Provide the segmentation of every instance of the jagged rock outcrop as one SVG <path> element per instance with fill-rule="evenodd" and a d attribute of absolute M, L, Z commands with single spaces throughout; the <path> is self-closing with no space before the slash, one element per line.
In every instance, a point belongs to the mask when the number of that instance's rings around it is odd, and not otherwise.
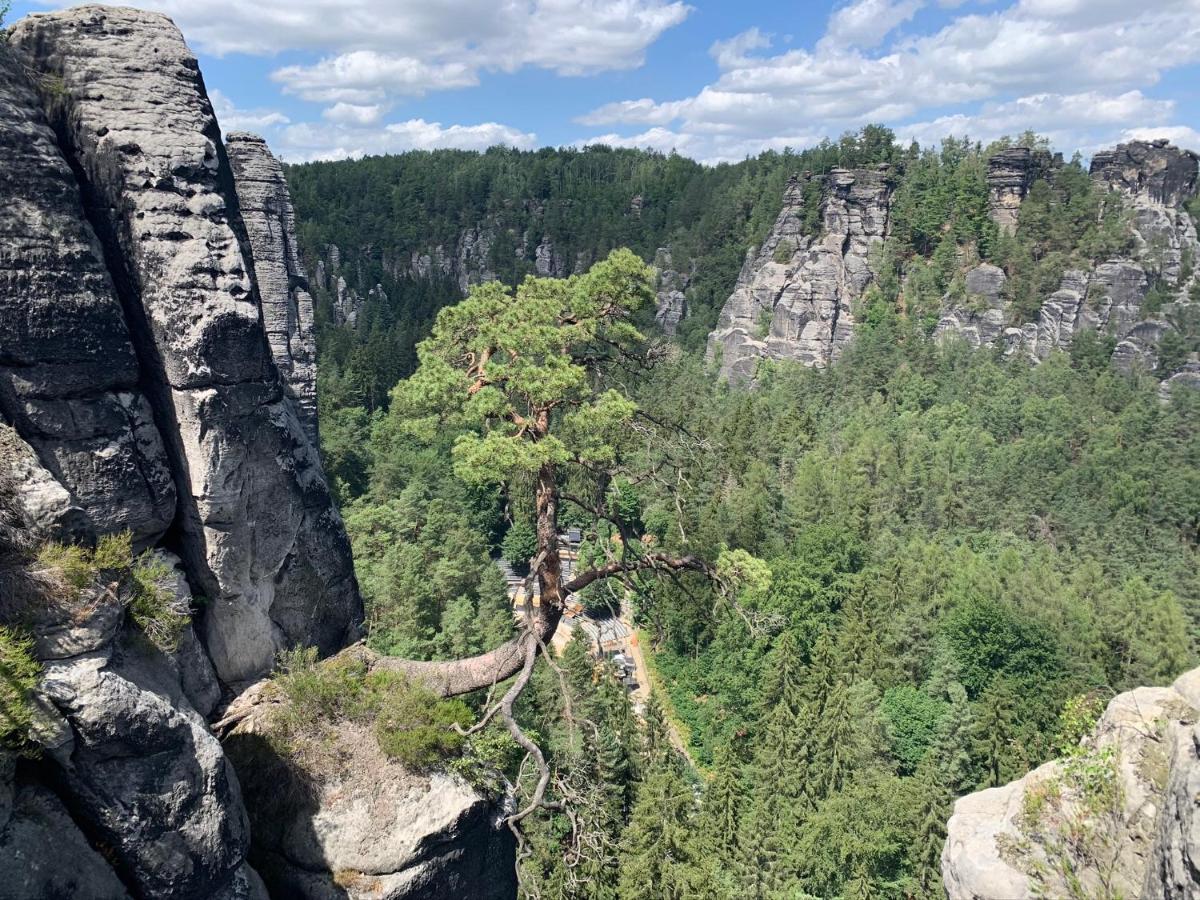
<path fill-rule="evenodd" d="M 343 645 L 361 616 L 346 536 L 325 484 L 317 455 L 279 378 L 265 336 L 246 232 L 239 213 L 232 174 L 194 56 L 170 21 L 157 14 L 109 7 L 80 7 L 62 13 L 27 17 L 10 30 L 9 42 L 31 70 L 56 83 L 53 123 L 79 177 L 130 325 L 146 385 L 179 492 L 176 526 L 190 581 L 211 600 L 201 621 L 205 644 L 221 679 L 228 683 L 252 679 L 268 670 L 278 649 L 289 644 L 314 644 L 327 653 Z"/>
<path fill-rule="evenodd" d="M 226 148 L 233 171 L 240 211 L 248 234 L 255 276 L 261 301 L 263 324 L 273 359 L 295 404 L 302 424 L 312 443 L 317 446 L 316 346 L 313 324 L 313 305 L 295 238 L 295 215 L 281 165 L 260 136 L 235 131 L 225 136 Z"/>
<path fill-rule="evenodd" d="M 670 336 L 675 334 L 681 321 L 686 317 L 688 310 L 687 290 L 694 274 L 694 266 L 686 272 L 677 271 L 669 248 L 660 248 L 656 251 L 654 266 L 657 274 L 656 289 L 656 305 L 655 318 L 664 333 Z"/>
<path fill-rule="evenodd" d="M 254 843 L 251 858 L 274 896 L 313 900 L 458 900 L 508 900 L 516 895 L 513 840 L 498 806 L 483 797 L 455 774 L 416 774 L 383 754 L 369 726 L 339 721 L 336 732 L 327 736 L 324 753 L 285 759 L 270 737 L 272 714 L 284 700 L 266 683 L 240 697 L 227 712 L 227 718 L 240 718 L 225 742 L 246 782 Z M 258 694 L 261 690 L 271 695 L 265 702 Z"/>
<path fill-rule="evenodd" d="M 991 345 L 1001 337 L 1006 325 L 1006 301 L 1004 295 L 1007 278 L 1003 270 L 996 266 L 984 263 L 970 270 L 965 277 L 966 305 L 951 308 L 938 323 L 934 332 L 935 338 L 947 333 L 959 335 L 974 349 L 987 345 Z"/>
<path fill-rule="evenodd" d="M 175 486 L 165 462 L 164 446 L 141 387 L 138 362 L 99 242 L 85 218 L 79 188 L 57 145 L 38 98 L 12 55 L 0 47 L 0 196 L 0 403 L 0 416 L 17 426 L 77 511 L 59 535 L 91 540 L 98 533 L 130 529 L 140 543 L 149 543 L 165 532 L 175 514 Z"/>
<path fill-rule="evenodd" d="M 278 648 L 302 644 L 335 651 L 356 638 L 361 609 L 345 534 L 316 454 L 310 304 L 295 247 L 291 207 L 278 165 L 260 139 L 235 134 L 226 153 L 194 58 L 168 18 L 136 10 L 94 6 L 29 17 L 12 28 L 0 51 L 0 191 L 0 445 L 0 623 L 21 622 L 42 668 L 28 738 L 41 748 L 38 763 L 0 757 L 0 896 L 163 897 L 266 900 L 266 889 L 249 862 L 252 830 L 240 785 L 247 781 L 270 801 L 277 784 L 252 768 L 240 777 L 206 721 L 243 682 L 267 671 Z M 312 796 L 314 820 L 335 831 L 314 845 L 283 841 L 271 862 L 272 877 L 347 897 L 332 863 L 357 865 L 364 884 L 387 886 L 391 896 L 512 896 L 512 845 L 496 830 L 492 807 L 454 778 L 429 780 L 369 765 L 354 789 Z M 87 543 L 127 528 L 157 563 L 158 603 L 193 614 L 176 644 L 151 641 L 144 620 L 130 612 L 130 574 L 111 579 L 99 568 L 82 592 L 67 590 L 29 550 L 50 537 Z M 364 802 L 380 817 L 400 816 L 388 829 L 358 818 Z M 268 838 L 278 826 L 256 808 L 252 816 Z"/>
<path fill-rule="evenodd" d="M 939 338 L 960 337 L 972 346 L 999 346 L 1007 353 L 1023 353 L 1038 362 L 1056 350 L 1069 350 L 1077 333 L 1089 329 L 1114 339 L 1113 366 L 1122 371 L 1154 372 L 1160 364 L 1159 344 L 1172 328 L 1170 312 L 1187 303 L 1197 276 L 1191 263 L 1200 257 L 1200 245 L 1194 223 L 1183 205 L 1197 190 L 1197 155 L 1171 146 L 1165 141 L 1126 143 L 1093 157 L 1091 176 L 1106 191 L 1112 191 L 1130 210 L 1134 249 L 1132 258 L 1111 259 L 1088 269 L 1066 270 L 1058 289 L 1044 299 L 1034 322 L 1018 322 L 1002 292 L 967 290 L 968 302 L 948 296 L 935 333 Z M 1048 158 L 1019 148 L 996 153 L 990 161 L 989 183 L 993 188 L 993 212 L 1003 227 L 1019 228 L 1015 215 L 1031 178 L 1045 172 Z M 1148 314 L 1145 302 L 1153 284 L 1172 299 L 1160 309 Z M 968 281 L 980 279 L 981 266 L 968 274 Z"/>
<path fill-rule="evenodd" d="M 949 900 L 1009 900 L 1049 896 L 1121 896 L 1149 898 L 1200 898 L 1200 871 L 1195 856 L 1200 836 L 1195 809 L 1196 790 L 1200 784 L 1200 725 L 1200 670 L 1193 670 L 1169 688 L 1142 687 L 1114 697 L 1075 757 L 1049 762 L 1017 781 L 960 798 L 955 804 L 942 857 L 943 880 Z"/>
<path fill-rule="evenodd" d="M 791 179 L 785 193 L 783 207 L 762 247 L 748 254 L 735 287 L 708 341 L 708 359 L 720 358 L 721 374 L 726 377 L 751 378 L 759 359 L 793 359 L 812 366 L 825 366 L 837 359 L 854 332 L 852 305 L 873 279 L 868 251 L 887 236 L 893 179 L 891 167 L 885 165 L 863 170 L 835 169 L 821 179 L 820 228 L 814 234 L 804 224 L 806 186 L 814 176 Z"/>
<path fill-rule="evenodd" d="M 1025 147 L 1013 147 L 999 151 L 991 156 L 988 161 L 987 183 L 989 194 L 989 214 L 1002 232 L 1012 234 L 1018 225 L 1019 209 L 1033 182 L 1050 174 L 1055 161 L 1047 151 Z"/>

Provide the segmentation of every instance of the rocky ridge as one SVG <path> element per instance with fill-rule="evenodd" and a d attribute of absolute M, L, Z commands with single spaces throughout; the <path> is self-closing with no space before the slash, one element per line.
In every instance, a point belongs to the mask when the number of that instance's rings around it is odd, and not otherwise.
<path fill-rule="evenodd" d="M 225 136 L 225 144 L 234 175 L 239 205 L 252 249 L 254 273 L 261 294 L 263 323 L 272 357 L 293 401 L 310 442 L 317 446 L 316 363 L 316 343 L 313 328 L 313 302 L 307 288 L 307 279 L 295 241 L 295 216 L 282 167 L 261 137 L 243 132 L 233 132 Z"/>
<path fill-rule="evenodd" d="M 1119 196 L 1131 212 L 1130 228 L 1136 245 L 1132 258 L 1108 260 L 1089 270 L 1073 269 L 1065 271 L 1058 289 L 1045 298 L 1034 322 L 1015 323 L 1004 294 L 1005 274 L 987 263 L 966 273 L 966 305 L 949 300 L 934 333 L 940 337 L 960 336 L 974 347 L 1000 347 L 1005 354 L 1023 354 L 1038 362 L 1055 350 L 1068 350 L 1079 331 L 1088 330 L 1114 338 L 1113 365 L 1123 371 L 1153 372 L 1159 365 L 1158 346 L 1172 328 L 1171 315 L 1176 308 L 1189 304 L 1188 294 L 1196 281 L 1195 262 L 1200 256 L 1195 224 L 1182 204 L 1197 192 L 1198 156 L 1160 141 L 1127 143 L 1094 156 L 1090 174 L 1097 184 Z M 1159 285 L 1172 299 L 1153 313 L 1143 308 L 1153 283 Z M 1017 226 L 1014 207 L 993 208 L 993 215 L 1002 228 Z M 1035 167 L 1041 178 L 1053 172 L 1042 163 Z M 993 158 L 1010 155 L 1013 151 L 1004 151 Z M 1186 383 L 1186 377 L 1171 383 Z"/>
<path fill-rule="evenodd" d="M 1189 304 L 1200 253 L 1195 224 L 1183 204 L 1197 191 L 1197 155 L 1160 141 L 1128 143 L 1094 157 L 1090 175 L 1104 190 L 1114 192 L 1129 211 L 1135 249 L 1131 257 L 1107 260 L 1090 268 L 1065 271 L 1058 289 L 1046 296 L 1034 322 L 1015 322 L 1004 270 L 987 262 L 966 271 L 962 293 L 947 297 L 933 334 L 940 339 L 959 338 L 974 348 L 987 347 L 1041 362 L 1054 350 L 1069 350 L 1076 334 L 1089 329 L 1114 340 L 1113 365 L 1123 371 L 1153 372 L 1160 366 L 1159 344 L 1174 327 L 1173 313 Z M 752 379 L 759 359 L 787 359 L 822 368 L 836 359 L 853 334 L 855 305 L 873 279 L 869 248 L 888 237 L 892 178 L 886 167 L 868 170 L 834 170 L 822 180 L 819 228 L 804 225 L 804 187 L 810 176 L 789 181 L 782 210 L 762 246 L 750 251 L 708 343 L 709 360 L 719 359 L 721 377 Z M 1062 157 L 1026 148 L 1009 148 L 992 155 L 988 167 L 989 213 L 1003 232 L 1018 230 L 1020 206 L 1037 178 L 1051 178 Z M 1178 372 L 1165 372 L 1164 385 L 1190 385 L 1195 381 L 1189 362 Z M 1167 293 L 1169 301 L 1153 311 L 1144 308 L 1152 286 Z"/>
<path fill-rule="evenodd" d="M 721 312 L 716 328 L 709 336 L 708 359 L 719 359 L 723 377 L 750 378 L 760 358 L 789 359 L 821 368 L 835 361 L 854 333 L 853 306 L 873 278 L 869 256 L 871 248 L 886 239 L 894 179 L 890 166 L 857 170 L 835 169 L 821 179 L 820 227 L 815 232 L 805 226 L 805 186 L 815 175 L 790 180 L 786 189 L 782 209 L 762 247 L 749 251 L 734 290 Z"/>
<path fill-rule="evenodd" d="M 1115 696 L 1074 757 L 1049 762 L 1015 782 L 962 797 L 955 803 L 942 856 L 943 880 L 949 900 L 1013 900 L 1049 896 L 1119 896 L 1184 900 L 1200 897 L 1200 862 L 1195 855 L 1200 842 L 1200 823 L 1195 803 L 1200 779 L 1200 669 L 1180 677 L 1172 687 L 1143 687 Z"/>
<path fill-rule="evenodd" d="M 357 636 L 362 614 L 347 538 L 317 457 L 311 303 L 295 247 L 291 206 L 278 164 L 260 138 L 236 134 L 223 143 L 195 58 L 170 20 L 156 13 L 87 5 L 22 19 L 0 47 L 0 192 L 0 480 L 0 532 L 0 622 L 21 621 L 31 632 L 41 671 L 31 736 L 42 752 L 37 764 L 0 752 L 0 893 L 6 896 L 266 898 L 266 888 L 251 864 L 255 811 L 247 809 L 241 787 L 267 777 L 252 767 L 236 770 L 208 723 L 226 699 L 271 668 L 277 650 L 301 644 L 333 653 Z M 378 840 L 396 871 L 423 871 L 423 885 L 471 873 L 500 885 L 510 870 L 487 804 L 465 787 L 434 798 L 442 784 L 408 783 L 405 841 Z M 128 585 L 99 579 L 75 595 L 3 542 L 16 533 L 26 545 L 55 539 L 89 545 L 124 530 L 158 561 L 172 609 L 192 611 L 175 647 L 161 649 L 130 618 Z M 288 865 L 269 872 L 277 896 L 331 896 L 325 887 L 292 888 Z M 419 880 L 396 877 L 388 897 L 424 896 Z M 455 810 L 477 817 L 483 824 L 467 834 Z M 291 860 L 311 875 L 320 858 Z M 310 816 L 331 816 L 322 804 Z"/>

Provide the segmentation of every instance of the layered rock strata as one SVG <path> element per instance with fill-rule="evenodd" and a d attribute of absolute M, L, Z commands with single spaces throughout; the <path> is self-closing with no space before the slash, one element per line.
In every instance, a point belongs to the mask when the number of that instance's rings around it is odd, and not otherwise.
<path fill-rule="evenodd" d="M 1200 672 L 1195 669 L 1167 688 L 1141 687 L 1113 699 L 1075 758 L 1048 763 L 1017 781 L 960 798 L 955 804 L 942 857 L 943 880 L 949 900 L 1007 900 L 1051 896 L 1118 896 L 1183 899 L 1200 897 L 1200 868 L 1195 857 L 1200 838 L 1195 799 L 1200 779 Z"/>
<path fill-rule="evenodd" d="M 1052 172 L 1055 161 L 1047 151 L 1021 147 L 1013 147 L 996 152 L 988 160 L 987 182 L 989 195 L 989 214 L 1003 233 L 1011 234 L 1017 229 L 1020 207 L 1034 181 L 1046 177 Z"/>
<path fill-rule="evenodd" d="M 142 388 L 138 362 L 100 243 L 84 216 L 80 190 L 18 60 L 0 46 L 0 197 L 0 383 L 0 416 L 17 426 L 78 511 L 58 535 L 92 541 L 98 533 L 130 529 L 140 544 L 152 542 L 165 532 L 175 515 L 175 486 L 165 460 L 164 445 Z"/>
<path fill-rule="evenodd" d="M 736 285 L 708 339 L 708 359 L 719 359 L 723 377 L 752 378 L 759 359 L 788 359 L 823 368 L 836 360 L 854 333 L 853 305 L 873 278 L 869 256 L 871 248 L 886 238 L 894 179 L 889 166 L 858 170 L 834 169 L 820 180 L 820 228 L 813 230 L 805 226 L 805 191 L 813 176 L 792 179 L 786 188 L 782 209 L 762 247 L 748 253 Z"/>
<path fill-rule="evenodd" d="M 346 536 L 325 484 L 316 451 L 280 381 L 263 326 L 289 301 L 280 282 L 269 283 L 270 305 L 265 314 L 231 171 L 194 56 L 170 21 L 153 13 L 103 7 L 80 7 L 62 14 L 29 16 L 11 29 L 9 43 L 35 73 L 56 84 L 52 122 L 79 178 L 131 326 L 160 433 L 164 434 L 179 496 L 177 534 L 191 581 L 210 601 L 202 621 L 205 643 L 220 677 L 227 683 L 249 680 L 267 671 L 280 647 L 309 643 L 328 653 L 343 645 L 361 614 Z"/>
<path fill-rule="evenodd" d="M 308 290 L 307 279 L 295 240 L 295 215 L 281 165 L 260 136 L 235 131 L 225 136 L 225 145 L 233 171 L 238 201 L 252 251 L 254 275 L 260 295 L 263 324 L 273 359 L 295 405 L 302 424 L 311 442 L 317 445 L 316 345 L 313 327 L 313 302 Z"/>

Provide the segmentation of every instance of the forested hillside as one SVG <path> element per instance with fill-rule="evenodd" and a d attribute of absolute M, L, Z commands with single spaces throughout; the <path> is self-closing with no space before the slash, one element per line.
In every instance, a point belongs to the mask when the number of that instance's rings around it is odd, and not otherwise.
<path fill-rule="evenodd" d="M 660 246 L 670 249 L 678 269 L 693 272 L 688 289 L 690 314 L 679 335 L 687 347 L 701 348 L 731 288 L 748 248 L 762 240 L 779 210 L 786 181 L 792 174 L 883 161 L 897 155 L 888 130 L 870 127 L 859 134 L 803 151 L 765 154 L 738 164 L 706 167 L 682 156 L 603 147 L 530 151 L 494 148 L 484 153 L 446 150 L 287 167 L 287 174 L 299 221 L 299 241 L 313 287 L 323 354 L 323 395 L 333 404 L 380 408 L 395 380 L 412 372 L 415 342 L 426 334 L 439 307 L 462 297 L 467 284 L 497 278 L 512 285 L 528 274 L 561 275 L 582 271 L 616 247 L 628 247 L 650 262 Z M 353 325 L 346 325 L 347 309 L 338 310 L 338 274 L 344 276 L 343 305 L 352 308 Z"/>
<path fill-rule="evenodd" d="M 301 215 L 326 207 L 301 227 L 314 266 L 324 245 L 423 248 L 493 215 L 519 235 L 530 228 L 529 195 L 544 205 L 539 222 L 556 246 L 591 259 L 624 242 L 647 260 L 664 244 L 696 265 L 695 325 L 594 384 L 628 399 L 644 424 L 616 440 L 621 477 L 564 482 L 560 523 L 583 529 L 585 558 L 659 551 L 721 561 L 723 574 L 629 579 L 629 598 L 663 691 L 637 722 L 619 682 L 575 640 L 556 671 L 541 665 L 516 711 L 557 772 L 550 798 L 567 808 L 525 821 L 531 855 L 521 864 L 525 889 L 559 898 L 666 898 L 938 897 L 944 828 L 955 796 L 1008 781 L 1074 745 L 1115 691 L 1168 680 L 1196 662 L 1200 609 L 1200 391 L 1161 392 L 1152 372 L 1115 370 L 1110 337 L 1085 329 L 1041 361 L 933 336 L 946 303 L 978 303 L 964 288 L 967 273 L 988 259 L 1007 277 L 1006 303 L 1028 316 L 1069 270 L 1134 252 L 1129 210 L 1073 160 L 1022 198 L 1016 230 L 1004 231 L 989 216 L 985 148 L 964 141 L 900 151 L 871 131 L 833 146 L 707 170 L 682 159 L 616 151 L 416 155 L 291 169 Z M 494 645 L 512 630 L 505 593 L 489 555 L 527 542 L 533 519 L 529 486 L 519 478 L 489 489 L 456 478 L 451 450 L 475 433 L 462 423 L 416 428 L 408 410 L 386 407 L 385 379 L 411 371 L 410 343 L 459 285 L 405 276 L 351 325 L 335 321 L 329 296 L 321 326 L 322 436 L 327 467 L 339 486 L 377 650 L 427 658 L 462 656 Z M 877 276 L 855 305 L 856 332 L 836 363 L 823 369 L 763 360 L 752 389 L 720 379 L 696 337 L 713 325 L 748 247 L 766 236 L 791 173 L 887 162 L 896 184 L 888 236 L 869 252 Z M 1160 348 L 1176 364 L 1197 348 L 1185 315 L 1200 298 L 1188 270 L 1153 282 L 1150 302 L 1174 308 L 1182 321 Z M 505 281 L 535 271 L 535 261 L 506 248 L 492 270 Z M 821 194 L 801 186 L 797 216 L 819 233 Z M 603 605 L 618 595 L 587 589 L 584 602 Z M 648 308 L 632 320 L 654 335 Z M 670 731 L 682 736 L 686 755 L 671 748 Z M 497 767 L 516 763 L 493 745 Z"/>

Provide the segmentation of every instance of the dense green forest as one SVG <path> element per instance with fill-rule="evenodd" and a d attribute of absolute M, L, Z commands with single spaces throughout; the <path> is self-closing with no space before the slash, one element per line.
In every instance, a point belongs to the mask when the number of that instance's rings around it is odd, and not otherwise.
<path fill-rule="evenodd" d="M 314 289 L 322 353 L 322 393 L 333 407 L 360 405 L 370 410 L 385 406 L 389 389 L 415 368 L 415 343 L 427 334 L 437 310 L 462 297 L 457 284 L 444 278 L 398 278 L 384 266 L 384 259 L 445 245 L 452 254 L 459 235 L 484 224 L 497 235 L 489 250 L 488 268 L 510 286 L 534 271 L 534 248 L 545 235 L 564 259 L 590 265 L 617 247 L 628 247 L 650 262 L 658 247 L 670 247 L 678 265 L 696 267 L 688 293 L 691 312 L 679 337 L 688 348 L 701 348 L 736 278 L 747 248 L 762 240 L 779 211 L 785 182 L 793 174 L 888 160 L 900 156 L 887 129 L 869 127 L 862 132 L 800 152 L 768 152 L 744 162 L 707 167 L 679 155 L 602 147 L 524 151 L 498 147 L 485 151 L 425 151 L 342 162 L 316 162 L 286 168 L 299 222 L 298 237 L 311 277 L 323 247 L 333 243 L 341 249 L 346 271 L 361 272 L 360 295 L 378 282 L 386 290 L 387 303 L 367 298 L 355 328 L 337 325 L 329 290 Z M 517 241 L 533 229 L 523 258 L 516 256 Z"/>
<path fill-rule="evenodd" d="M 653 365 L 614 369 L 603 382 L 660 426 L 653 441 L 631 430 L 619 448 L 626 476 L 605 483 L 605 502 L 641 546 L 729 561 L 741 570 L 734 594 L 701 574 L 630 580 L 632 604 L 666 691 L 637 719 L 619 682 L 575 640 L 555 669 L 540 664 L 517 712 L 556 768 L 555 799 L 569 804 L 589 840 L 578 844 L 562 812 L 527 819 L 526 891 L 547 898 L 940 897 L 939 857 L 953 797 L 1010 780 L 1074 744 L 1115 691 L 1165 681 L 1195 663 L 1200 613 L 1200 394 L 1180 390 L 1161 403 L 1155 380 L 1113 372 L 1106 338 L 1087 333 L 1039 366 L 928 338 L 938 301 L 979 258 L 1004 265 L 1018 303 L 1032 303 L 1069 263 L 1119 253 L 1130 241 L 1120 210 L 1096 194 L 1078 160 L 1028 194 L 1017 235 L 1001 238 L 987 217 L 982 147 L 966 142 L 899 150 L 870 133 L 805 154 L 771 156 L 713 170 L 676 158 L 617 151 L 427 154 L 291 169 L 300 212 L 341 190 L 365 208 L 306 223 L 305 244 L 423 241 L 423 215 L 436 236 L 537 189 L 553 200 L 557 184 L 590 201 L 565 205 L 559 242 L 597 254 L 624 241 L 645 259 L 667 240 L 714 264 L 713 304 L 724 299 L 746 248 L 774 217 L 783 181 L 793 168 L 888 160 L 900 173 L 892 237 L 883 247 L 880 283 L 864 297 L 856 338 L 838 364 L 823 372 L 780 363 L 763 368 L 754 390 L 717 382 L 689 334 L 649 355 Z M 461 481 L 451 463 L 463 426 L 418 434 L 404 405 L 387 406 L 353 387 L 354 354 L 373 339 L 360 333 L 348 354 L 328 321 L 322 332 L 322 425 L 325 462 L 341 496 L 378 650 L 432 658 L 460 656 L 495 644 L 514 627 L 491 556 L 502 543 L 526 544 L 532 518 L 529 485 L 517 478 L 491 488 Z M 585 530 L 585 554 L 613 544 L 614 524 L 566 502 L 560 518 Z M 631 228 L 626 216 L 629 186 L 637 183 L 650 224 Z M 516 765 L 493 734 L 490 766 Z M 670 729 L 685 736 L 686 755 L 671 748 Z M 587 488 L 568 479 L 564 496 Z"/>

